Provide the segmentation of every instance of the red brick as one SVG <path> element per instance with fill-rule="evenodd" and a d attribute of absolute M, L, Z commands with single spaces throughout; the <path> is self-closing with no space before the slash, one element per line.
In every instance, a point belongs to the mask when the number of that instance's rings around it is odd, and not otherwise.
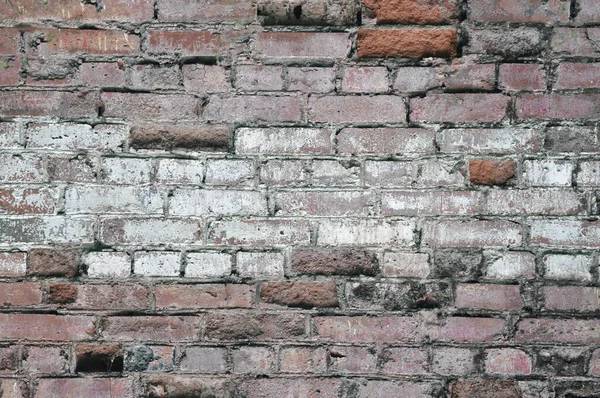
<path fill-rule="evenodd" d="M 77 275 L 79 262 L 79 253 L 75 251 L 69 250 L 34 249 L 31 249 L 29 253 L 28 262 L 28 273 L 33 275 L 44 276 L 60 276 L 73 277 Z"/>
<path fill-rule="evenodd" d="M 521 225 L 512 222 L 501 220 L 483 220 L 463 221 L 447 220 L 449 221 L 427 222 L 423 227 L 423 239 L 422 243 L 429 246 L 456 247 L 486 247 L 484 246 L 496 247 L 517 246 L 521 244 Z"/>
<path fill-rule="evenodd" d="M 205 337 L 209 339 L 228 340 L 240 340 L 244 339 L 261 340 L 284 339 L 300 339 L 306 337 L 305 324 L 306 316 L 301 314 L 293 313 L 264 314 L 224 313 L 214 313 L 209 315 L 206 319 Z"/>
<path fill-rule="evenodd" d="M 41 373 L 60 374 L 68 372 L 68 367 L 69 367 L 67 350 L 58 346 L 43 347 L 33 346 L 23 347 L 23 357 L 22 366 L 26 373 Z"/>
<path fill-rule="evenodd" d="M 433 324 L 427 325 L 427 330 L 429 330 L 429 336 L 432 341 L 443 342 L 461 342 L 465 343 L 488 342 L 492 342 L 501 339 L 505 329 L 505 323 L 503 319 L 490 318 L 450 317 L 436 320 Z"/>
<path fill-rule="evenodd" d="M 327 350 L 329 366 L 328 370 L 333 372 L 342 374 L 357 373 L 373 373 L 377 372 L 377 358 L 376 351 L 371 348 L 341 346 L 330 346 Z"/>
<path fill-rule="evenodd" d="M 55 204 L 56 192 L 48 189 L 0 189 L 0 214 L 53 214 L 55 211 Z"/>
<path fill-rule="evenodd" d="M 53 379 L 49 378 L 47 379 L 40 379 L 36 391 L 36 397 L 41 398 L 50 398 L 60 396 L 64 396 L 65 392 L 72 396 L 94 398 L 98 397 L 125 398 L 134 398 L 133 385 L 133 380 L 128 378 L 65 378 Z"/>
<path fill-rule="evenodd" d="M 517 323 L 517 327 L 515 333 L 515 340 L 519 342 L 540 343 L 567 343 L 589 345 L 594 345 L 600 343 L 600 335 L 598 331 L 600 327 L 600 321 L 596 319 L 582 320 L 584 319 L 545 319 L 523 318 Z"/>
<path fill-rule="evenodd" d="M 0 56 L 10 55 L 8 56 L 16 55 L 19 51 L 18 47 L 20 36 L 20 30 L 15 28 L 0 28 Z M 9 4 L 7 3 L 2 3 L 0 6 L 0 13 L 3 7 Z"/>
<path fill-rule="evenodd" d="M 205 284 L 201 285 L 157 285 L 155 291 L 157 308 L 166 309 L 197 308 L 237 308 L 235 307 L 247 308 L 251 307 L 254 290 L 252 286 L 246 285 L 229 284 L 225 285 L 219 284 Z"/>
<path fill-rule="evenodd" d="M 543 288 L 544 300 L 544 306 L 547 310 L 570 311 L 577 311 L 588 312 L 600 310 L 600 289 L 593 287 L 571 286 L 547 286 Z"/>
<path fill-rule="evenodd" d="M 501 64 L 499 72 L 499 88 L 511 91 L 542 91 L 546 89 L 546 74 L 544 69 L 544 65 L 534 64 Z"/>
<path fill-rule="evenodd" d="M 536 22 L 540 23 L 557 22 L 569 22 L 569 17 L 570 3 L 565 0 L 550 0 L 543 4 L 538 0 L 479 0 L 469 5 L 470 12 L 469 17 L 471 20 L 479 22 Z"/>
<path fill-rule="evenodd" d="M 192 341 L 196 339 L 200 329 L 200 318 L 193 316 L 112 316 L 104 319 L 102 323 L 102 336 L 108 340 L 123 341 L 133 340 L 154 341 Z"/>
<path fill-rule="evenodd" d="M 415 0 L 364 0 L 362 3 L 376 14 L 378 24 L 404 24 L 425 25 L 451 23 L 457 18 L 458 8 L 455 0 L 444 0 L 440 1 L 432 0 L 425 1 Z"/>
<path fill-rule="evenodd" d="M 331 378 L 304 378 L 255 378 L 243 380 L 237 390 L 240 396 L 251 398 L 274 397 L 304 397 L 335 398 L 340 396 L 342 389 L 342 380 Z"/>
<path fill-rule="evenodd" d="M 112 88 L 114 87 L 118 88 L 126 86 L 126 72 L 124 68 L 120 68 L 117 62 L 110 63 L 106 62 L 95 62 L 93 63 L 84 63 L 80 65 L 76 77 L 72 80 L 76 83 L 94 87 Z"/>
<path fill-rule="evenodd" d="M 532 373 L 532 361 L 528 354 L 522 350 L 510 348 L 502 348 L 500 349 L 490 349 L 486 350 L 485 366 L 488 373 L 514 376 L 515 375 L 527 375 Z"/>
<path fill-rule="evenodd" d="M 0 314 L 0 333 L 4 339 L 13 340 L 19 340 L 23 339 L 37 341 L 77 341 L 88 340 L 94 337 L 95 331 L 95 318 L 90 316 L 53 315 L 37 314 Z"/>
<path fill-rule="evenodd" d="M 292 252 L 291 266 L 292 270 L 300 274 L 325 275 L 376 275 L 379 271 L 379 266 L 374 254 L 366 251 L 354 249 L 322 249 L 300 248 L 294 248 Z"/>
<path fill-rule="evenodd" d="M 321 317 L 314 317 L 314 322 L 316 330 L 316 334 L 320 339 L 338 342 L 391 342 L 395 343 L 404 342 L 418 342 L 422 340 L 424 331 L 420 330 L 420 322 L 416 317 L 406 316 L 394 316 L 373 318 L 371 317 L 349 317 L 345 316 L 333 317 Z"/>
<path fill-rule="evenodd" d="M 202 119 L 208 121 L 237 122 L 250 122 L 267 121 L 269 122 L 300 121 L 302 117 L 302 106 L 300 98 L 288 96 L 283 97 L 263 96 L 249 96 L 222 97 L 211 97 L 208 104 L 204 108 L 202 114 Z"/>
<path fill-rule="evenodd" d="M 450 29 L 396 30 L 384 30 L 362 29 L 358 31 L 358 55 L 360 58 L 369 57 L 406 57 L 411 58 L 434 57 L 451 57 L 456 55 L 457 35 L 455 30 Z"/>
<path fill-rule="evenodd" d="M 412 98 L 410 101 L 410 107 L 411 111 L 409 117 L 411 121 L 452 122 L 498 122 L 506 118 L 506 112 L 510 99 L 509 97 L 499 94 L 431 94 L 423 98 Z"/>
<path fill-rule="evenodd" d="M 558 27 L 553 29 L 554 32 L 551 44 L 553 51 L 572 56 L 597 56 L 600 52 L 600 28 L 596 27 L 582 28 L 560 28 Z"/>
<path fill-rule="evenodd" d="M 428 355 L 427 351 L 419 348 L 388 348 L 381 354 L 384 359 L 383 371 L 385 374 L 400 375 L 415 375 L 428 373 Z"/>
<path fill-rule="evenodd" d="M 81 309 L 104 310 L 147 310 L 149 307 L 149 290 L 146 286 L 136 285 L 127 285 L 123 284 L 117 285 L 96 285 L 89 284 L 87 285 L 77 285 L 78 293 L 76 299 L 72 304 L 68 304 L 67 307 Z"/>
<path fill-rule="evenodd" d="M 104 55 L 125 55 L 136 54 L 140 52 L 140 40 L 138 36 L 116 31 L 65 29 L 45 29 L 25 34 L 29 44 L 42 33 L 45 39 L 36 47 L 28 49 L 28 55 L 34 55 L 39 54 L 43 56 L 51 56 L 56 54 L 75 53 L 80 53 Z"/>
<path fill-rule="evenodd" d="M 516 106 L 517 117 L 521 119 L 592 119 L 600 117 L 600 95 L 594 94 L 527 94 L 517 99 Z"/>
<path fill-rule="evenodd" d="M 335 122 L 406 122 L 406 114 L 403 97 L 381 95 L 372 97 L 360 96 L 333 96 L 313 97 L 309 98 L 309 121 L 330 123 Z"/>
<path fill-rule="evenodd" d="M 20 76 L 21 62 L 19 58 L 11 57 L 4 57 L 0 56 L 0 86 L 13 86 L 18 85 L 20 80 Z"/>
<path fill-rule="evenodd" d="M 128 93 L 106 92 L 101 95 L 105 106 L 104 117 L 113 117 L 127 119 L 150 121 L 153 120 L 197 120 L 199 109 L 198 101 L 192 96 L 184 95 L 161 95 L 146 93 Z"/>
<path fill-rule="evenodd" d="M 456 308 L 468 308 L 498 310 L 517 310 L 523 308 L 523 302 L 520 293 L 519 285 L 472 284 L 466 284 L 462 283 L 457 286 L 456 291 Z"/>
<path fill-rule="evenodd" d="M 342 92 L 363 93 L 381 93 L 389 91 L 388 70 L 384 67 L 346 67 L 344 71 L 342 83 Z"/>
<path fill-rule="evenodd" d="M 514 176 L 516 165 L 515 160 L 469 160 L 469 175 L 471 183 L 481 185 L 504 185 Z"/>
<path fill-rule="evenodd" d="M 0 93 L 0 115 L 7 116 L 46 116 L 70 118 L 77 117 L 97 117 L 98 113 L 98 109 L 101 105 L 99 93 L 91 91 L 83 92 L 43 91 L 5 91 Z"/>
<path fill-rule="evenodd" d="M 558 66 L 557 72 L 558 74 L 558 79 L 554 85 L 554 89 L 568 89 L 591 88 L 600 88 L 600 63 L 591 64 L 579 63 L 563 63 Z"/>
<path fill-rule="evenodd" d="M 150 29 L 147 33 L 148 37 L 148 52 L 153 53 L 172 53 L 179 54 L 183 56 L 197 56 L 202 57 L 215 58 L 222 55 L 235 45 L 237 41 L 241 41 L 248 36 L 248 32 L 231 30 L 221 34 L 213 33 L 205 31 L 166 31 Z"/>
<path fill-rule="evenodd" d="M 269 347 L 240 347 L 232 351 L 233 367 L 233 373 L 246 373 L 263 374 L 268 373 L 272 370 L 274 361 L 273 353 Z"/>
<path fill-rule="evenodd" d="M 48 292 L 48 302 L 55 304 L 63 304 L 70 303 L 74 302 L 77 298 L 78 291 L 77 286 L 69 284 L 50 284 Z"/>
<path fill-rule="evenodd" d="M 248 22 L 256 19 L 256 6 L 252 0 L 239 0 L 232 2 L 229 0 L 158 0 L 158 19 L 162 21 L 175 22 L 189 22 L 200 23 L 211 22 L 215 23 L 226 22 Z"/>
<path fill-rule="evenodd" d="M 262 32 L 256 35 L 255 50 L 260 58 L 272 59 L 305 60 L 330 59 L 345 59 L 348 55 L 352 45 L 347 33 L 328 33 L 306 32 Z"/>
<path fill-rule="evenodd" d="M 11 283 L 0 283 L 0 306 L 26 306 L 40 304 L 42 299 L 42 288 L 40 284 L 32 282 L 15 282 Z"/>
<path fill-rule="evenodd" d="M 280 364 L 280 371 L 284 373 L 323 373 L 326 369 L 326 350 L 322 347 L 283 347 L 280 352 L 281 363 Z"/>
<path fill-rule="evenodd" d="M 319 307 L 338 307 L 339 305 L 335 283 L 331 282 L 266 282 L 261 285 L 261 300 L 266 303 L 271 303 L 285 306 L 306 308 Z"/>
<path fill-rule="evenodd" d="M 449 388 L 450 394 L 451 392 L 450 398 L 466 398 L 483 397 L 506 398 L 519 398 L 523 396 L 521 390 L 517 381 L 505 380 L 491 380 L 478 378 L 476 379 L 471 379 L 457 380 L 452 382 Z"/>

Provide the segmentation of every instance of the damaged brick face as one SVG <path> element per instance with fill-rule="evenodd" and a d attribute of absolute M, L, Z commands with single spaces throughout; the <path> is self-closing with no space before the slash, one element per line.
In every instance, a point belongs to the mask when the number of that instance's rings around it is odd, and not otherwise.
<path fill-rule="evenodd" d="M 0 397 L 23 398 L 72 397 L 258 397 L 592 398 L 600 391 L 599 249 L 600 242 L 600 7 L 597 0 L 96 0 L 74 1 L 0 0 Z"/>

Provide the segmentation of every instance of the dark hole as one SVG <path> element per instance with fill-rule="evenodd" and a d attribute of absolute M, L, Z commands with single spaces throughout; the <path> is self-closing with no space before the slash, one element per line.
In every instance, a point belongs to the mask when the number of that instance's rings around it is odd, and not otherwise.
<path fill-rule="evenodd" d="M 300 19 L 302 14 L 302 6 L 300 5 L 293 7 L 293 13 L 296 18 L 296 19 Z"/>
<path fill-rule="evenodd" d="M 77 357 L 76 372 L 123 372 L 123 354 L 117 355 L 112 354 L 108 355 L 103 354 L 85 353 Z"/>

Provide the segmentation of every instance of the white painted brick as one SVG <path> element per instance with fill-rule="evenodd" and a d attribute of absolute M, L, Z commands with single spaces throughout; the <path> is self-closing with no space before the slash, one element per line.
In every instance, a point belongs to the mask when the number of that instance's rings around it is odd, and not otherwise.
<path fill-rule="evenodd" d="M 544 256 L 545 276 L 546 279 L 583 281 L 588 282 L 592 280 L 591 270 L 592 262 L 591 256 L 583 255 L 550 254 Z"/>
<path fill-rule="evenodd" d="M 26 253 L 18 252 L 0 252 L 0 276 L 12 277 L 15 276 L 24 276 L 26 273 Z"/>
<path fill-rule="evenodd" d="M 415 128 L 345 128 L 337 135 L 338 151 L 343 154 L 383 154 L 381 155 L 416 153 L 431 153 L 435 152 L 434 140 L 435 134 L 434 130 L 430 130 Z"/>
<path fill-rule="evenodd" d="M 198 216 L 229 215 L 238 215 L 242 216 L 253 215 L 267 215 L 267 203 L 265 193 L 257 191 L 239 190 L 218 190 L 196 189 L 175 189 L 170 202 L 170 213 L 174 215 L 194 215 Z"/>
<path fill-rule="evenodd" d="M 346 92 L 361 93 L 359 92 L 370 93 L 387 92 L 389 88 L 388 75 L 387 67 L 350 67 L 343 70 L 342 91 Z"/>
<path fill-rule="evenodd" d="M 236 131 L 235 137 L 235 149 L 237 154 L 309 154 L 313 153 L 328 154 L 332 152 L 332 146 L 331 137 L 333 132 L 329 129 L 301 128 L 241 128 Z"/>
<path fill-rule="evenodd" d="M 0 244 L 31 243 L 40 244 L 63 243 L 94 243 L 94 219 L 90 218 L 54 216 L 53 217 L 35 218 L 0 218 Z"/>
<path fill-rule="evenodd" d="M 202 224 L 200 220 L 190 218 L 180 219 L 165 219 L 143 218 L 132 219 L 112 218 L 104 221 L 102 232 L 102 241 L 108 243 L 119 243 L 130 244 L 134 243 L 147 244 L 188 243 L 195 243 L 201 241 L 201 236 Z"/>
<path fill-rule="evenodd" d="M 270 160 L 262 165 L 260 171 L 260 182 L 267 185 L 282 185 L 286 186 L 303 184 L 306 180 L 306 174 L 304 170 L 304 162 L 297 160 Z"/>
<path fill-rule="evenodd" d="M 443 221 L 428 221 L 424 222 L 422 230 L 422 244 L 430 246 L 447 247 L 493 247 L 516 246 L 520 245 L 522 238 L 520 225 L 513 222 L 501 220 L 494 221 L 488 220 L 471 220 L 467 221 L 453 220 L 445 220 Z"/>
<path fill-rule="evenodd" d="M 86 124 L 66 123 L 58 124 L 32 124 L 28 126 L 27 133 L 27 147 L 32 148 L 54 149 L 61 150 L 94 149 L 117 151 L 121 151 L 124 142 L 128 134 L 129 128 L 123 125 L 98 125 L 94 127 Z"/>
<path fill-rule="evenodd" d="M 180 253 L 174 252 L 136 252 L 134 256 L 134 274 L 146 276 L 180 276 Z"/>
<path fill-rule="evenodd" d="M 204 163 L 200 160 L 176 159 L 161 159 L 159 162 L 156 177 L 157 183 L 168 184 L 201 184 L 203 180 L 204 168 Z"/>
<path fill-rule="evenodd" d="M 461 172 L 462 165 L 460 163 L 449 161 L 432 160 L 421 163 L 420 166 L 420 174 L 417 180 L 419 185 L 427 187 L 448 186 L 465 186 L 465 177 Z"/>
<path fill-rule="evenodd" d="M 523 183 L 527 185 L 536 186 L 571 186 L 573 168 L 573 164 L 567 161 L 555 160 L 526 160 L 523 164 Z"/>
<path fill-rule="evenodd" d="M 531 220 L 531 243 L 535 245 L 552 246 L 587 247 L 597 248 L 600 237 L 600 222 L 596 221 L 558 220 Z"/>
<path fill-rule="evenodd" d="M 65 213 L 129 213 L 162 214 L 163 210 L 163 201 L 160 194 L 157 189 L 153 187 L 116 186 L 68 186 L 65 192 Z"/>
<path fill-rule="evenodd" d="M 276 215 L 293 216 L 318 216 L 335 217 L 358 216 L 365 216 L 372 215 L 374 211 L 375 197 L 372 192 L 364 191 L 311 191 L 296 190 L 279 192 L 275 196 Z"/>
<path fill-rule="evenodd" d="M 306 245 L 310 243 L 311 225 L 309 221 L 297 219 L 271 219 L 226 220 L 213 222 L 209 230 L 208 243 L 219 245 L 246 245 L 267 246 L 292 244 L 297 245 Z"/>
<path fill-rule="evenodd" d="M 119 278 L 128 277 L 131 272 L 131 261 L 129 256 L 127 253 L 119 252 L 91 252 L 84 256 L 83 262 L 87 268 L 87 275 L 92 278 Z"/>
<path fill-rule="evenodd" d="M 44 182 L 45 178 L 43 169 L 43 165 L 41 157 L 30 154 L 0 154 L 0 183 L 25 183 L 30 182 L 35 183 L 40 182 Z"/>
<path fill-rule="evenodd" d="M 282 253 L 262 252 L 237 252 L 237 271 L 239 276 L 244 277 L 248 277 L 260 279 L 266 279 L 283 278 L 284 274 L 284 257 Z"/>
<path fill-rule="evenodd" d="M 577 186 L 600 186 L 600 162 L 596 161 L 584 161 L 579 164 L 580 169 L 577 175 Z"/>
<path fill-rule="evenodd" d="M 104 182 L 116 184 L 138 184 L 149 183 L 152 170 L 152 165 L 150 160 L 138 158 L 104 158 L 101 162 L 101 175 Z"/>
<path fill-rule="evenodd" d="M 19 143 L 20 139 L 19 125 L 16 123 L 0 123 L 0 148 L 16 148 L 21 147 Z"/>
<path fill-rule="evenodd" d="M 237 160 L 231 159 L 209 159 L 207 162 L 205 183 L 209 185 L 233 185 L 237 184 L 242 185 L 249 185 L 253 183 L 254 171 L 254 163 L 250 160 L 245 160 L 241 159 Z"/>
<path fill-rule="evenodd" d="M 569 215 L 582 213 L 585 209 L 581 200 L 575 192 L 570 190 L 553 190 L 529 189 L 527 190 L 490 190 L 488 194 L 486 208 L 486 214 L 505 215 L 531 214 L 552 215 Z"/>
<path fill-rule="evenodd" d="M 495 279 L 499 280 L 510 279 L 531 279 L 535 277 L 535 258 L 534 254 L 527 252 L 503 252 L 499 253 L 491 253 L 490 256 L 494 258 L 490 260 L 485 273 L 485 277 L 488 279 Z"/>
<path fill-rule="evenodd" d="M 319 222 L 317 245 L 374 245 L 372 246 L 393 244 L 404 245 L 412 245 L 414 242 L 414 223 L 410 221 L 395 221 L 373 220 L 326 220 Z"/>
<path fill-rule="evenodd" d="M 196 278 L 219 278 L 231 275 L 232 266 L 230 254 L 222 253 L 187 253 L 187 263 L 185 273 L 185 277 Z"/>
<path fill-rule="evenodd" d="M 314 160 L 312 167 L 312 185 L 319 185 L 335 186 L 344 185 L 358 185 L 360 178 L 360 165 L 356 162 L 348 161 L 326 160 Z"/>
<path fill-rule="evenodd" d="M 382 272 L 385 277 L 398 277 L 421 278 L 426 278 L 430 273 L 430 268 L 429 255 L 425 253 L 395 252 L 385 252 L 383 258 L 383 263 Z"/>
<path fill-rule="evenodd" d="M 540 145 L 540 132 L 533 129 L 451 129 L 438 132 L 437 141 L 441 152 L 454 152 L 497 153 L 532 152 L 538 149 Z"/>
<path fill-rule="evenodd" d="M 404 187 L 409 187 L 416 181 L 418 172 L 418 166 L 415 162 L 397 161 L 367 161 L 365 164 L 365 180 L 366 184 L 372 186 L 391 187 L 395 186 Z"/>
<path fill-rule="evenodd" d="M 480 204 L 484 195 L 480 192 L 474 191 L 462 191 L 404 190 L 400 191 L 383 192 L 381 200 L 381 211 L 383 215 L 404 215 L 408 216 L 429 215 L 463 215 L 474 214 L 481 210 Z"/>

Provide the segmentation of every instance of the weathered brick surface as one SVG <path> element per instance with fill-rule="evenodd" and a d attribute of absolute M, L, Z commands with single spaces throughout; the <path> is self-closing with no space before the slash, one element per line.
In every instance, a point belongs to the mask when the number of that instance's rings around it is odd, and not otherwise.
<path fill-rule="evenodd" d="M 410 58 L 433 57 L 453 57 L 456 53 L 457 34 L 455 30 L 448 29 L 428 30 L 383 30 L 361 29 L 358 34 L 358 53 L 359 57 L 405 57 Z"/>

